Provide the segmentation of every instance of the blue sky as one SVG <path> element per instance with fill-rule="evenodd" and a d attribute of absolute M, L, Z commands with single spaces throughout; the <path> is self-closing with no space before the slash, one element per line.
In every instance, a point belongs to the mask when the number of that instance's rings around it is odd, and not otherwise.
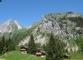
<path fill-rule="evenodd" d="M 12 21 L 17 20 L 20 25 L 23 26 L 29 26 L 33 24 L 35 22 L 41 21 L 42 20 L 42 16 L 45 14 L 52 13 L 63 12 L 67 12 L 71 11 L 76 12 L 83 14 L 83 0 L 2 0 L 2 2 L 0 2 L 0 24 L 1 24 L 8 20 L 8 19 L 12 19 Z"/>

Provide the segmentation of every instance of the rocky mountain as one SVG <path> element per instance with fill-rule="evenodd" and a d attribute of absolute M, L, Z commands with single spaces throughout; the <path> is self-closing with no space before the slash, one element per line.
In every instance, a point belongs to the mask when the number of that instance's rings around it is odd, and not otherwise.
<path fill-rule="evenodd" d="M 5 33 L 9 32 L 9 33 L 13 31 L 13 26 L 14 28 L 15 24 L 18 30 L 22 28 L 18 23 L 17 21 L 14 21 L 14 24 L 11 19 L 2 24 L 0 24 L 0 33 Z"/>
<path fill-rule="evenodd" d="M 18 31 L 24 29 L 24 27 L 20 26 L 16 20 L 13 22 L 10 18 L 9 20 L 5 22 L 2 24 L 0 24 L 0 37 L 4 35 L 3 34 L 7 36 L 9 36 L 11 34 L 12 34 L 11 37 L 13 35 Z"/>
<path fill-rule="evenodd" d="M 8 21 L 0 25 L 0 34 L 13 32 L 15 33 L 8 34 L 13 37 L 13 38 L 17 43 L 19 46 L 23 45 L 27 45 L 30 39 L 30 34 L 33 33 L 34 37 L 35 43 L 37 43 L 41 45 L 46 44 L 46 42 L 49 40 L 50 34 L 48 34 L 52 32 L 54 35 L 68 45 L 64 48 L 69 50 L 67 51 L 70 51 L 72 48 L 72 51 L 76 51 L 78 50 L 78 46 L 76 44 L 75 40 L 77 40 L 80 35 L 83 35 L 83 15 L 79 13 L 73 12 L 65 12 L 63 13 L 53 13 L 47 14 L 42 16 L 42 21 L 40 22 L 35 23 L 31 26 L 30 27 L 26 27 L 25 29 L 21 26 L 19 25 L 17 21 L 12 22 L 12 20 L 8 20 Z"/>
<path fill-rule="evenodd" d="M 61 40 L 65 43 L 67 44 L 66 49 L 68 49 L 69 52 L 72 48 L 72 52 L 73 51 L 77 50 L 76 51 L 78 50 L 78 46 L 76 44 L 75 40 L 81 35 L 83 35 L 83 15 L 75 12 L 67 12 L 63 13 L 53 13 L 47 14 L 42 16 L 42 22 L 34 28 L 32 32 L 30 32 L 34 34 L 35 43 L 40 43 L 42 45 L 46 43 L 49 39 L 49 33 L 51 33 L 51 32 Z M 19 45 L 23 45 L 27 44 L 30 38 L 29 36 L 27 37 L 20 42 Z M 33 24 L 32 26 L 34 26 Z"/>
<path fill-rule="evenodd" d="M 82 30 L 83 32 L 83 16 L 81 14 L 73 12 L 66 12 L 68 13 L 64 13 L 50 14 L 44 15 L 42 18 L 42 30 L 40 31 L 44 32 L 47 31 L 51 33 L 52 31 L 54 34 L 55 35 L 59 35 L 66 36 L 70 36 L 75 39 L 78 38 L 75 36 L 80 36 L 78 35 L 83 34 Z"/>

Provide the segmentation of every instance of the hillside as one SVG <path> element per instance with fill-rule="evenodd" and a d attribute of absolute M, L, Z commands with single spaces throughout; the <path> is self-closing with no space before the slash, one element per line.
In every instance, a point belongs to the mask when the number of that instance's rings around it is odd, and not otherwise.
<path fill-rule="evenodd" d="M 9 53 L 2 56 L 0 56 L 0 60 L 45 60 L 45 57 L 38 57 L 31 55 L 27 54 L 23 54 L 19 51 L 13 51 Z"/>
<path fill-rule="evenodd" d="M 2 37 L 3 35 L 7 38 L 5 39 L 8 39 L 10 35 L 11 38 L 19 33 L 26 31 L 27 29 L 19 25 L 19 23 L 15 20 L 13 23 L 12 19 L 10 19 L 5 22 L 1 24 L 0 25 L 0 37 Z"/>
<path fill-rule="evenodd" d="M 23 54 L 19 51 L 12 51 L 2 56 L 0 56 L 0 60 L 45 60 L 47 58 L 43 57 L 37 57 L 33 55 L 25 54 Z M 75 52 L 71 54 L 70 53 L 71 57 L 69 60 L 83 60 L 83 56 L 82 58 L 81 54 Z M 73 55 L 72 56 L 72 54 L 73 54 Z M 77 54 L 78 54 L 78 55 L 77 56 Z"/>
<path fill-rule="evenodd" d="M 34 28 L 32 32 L 30 33 L 33 33 L 35 41 L 35 43 L 39 43 L 40 45 L 40 46 L 44 44 L 49 40 L 49 35 L 50 37 L 49 33 L 53 32 L 54 35 L 65 43 L 67 44 L 66 48 L 68 51 L 72 50 L 73 51 L 77 51 L 78 49 L 78 45 L 77 47 L 76 41 L 80 35 L 83 35 L 83 22 L 82 24 L 83 20 L 83 15 L 79 13 L 73 12 L 66 12 L 64 13 L 52 13 L 44 15 L 43 14 L 42 21 L 42 22 Z M 29 35 L 27 35 L 27 37 L 22 40 L 19 44 L 20 45 L 27 45 L 27 44 L 29 40 Z M 31 30 L 33 29 L 31 28 L 30 28 Z M 34 26 L 33 24 L 32 26 Z"/>

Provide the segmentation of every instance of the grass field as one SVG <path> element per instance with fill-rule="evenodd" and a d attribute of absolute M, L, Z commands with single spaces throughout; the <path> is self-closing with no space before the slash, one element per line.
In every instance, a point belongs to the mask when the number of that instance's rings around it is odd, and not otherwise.
<path fill-rule="evenodd" d="M 38 57 L 31 55 L 27 54 L 23 54 L 19 51 L 13 51 L 8 54 L 1 56 L 0 55 L 0 59 L 5 60 L 45 60 L 45 57 Z"/>
<path fill-rule="evenodd" d="M 33 55 L 25 54 L 23 54 L 19 51 L 13 51 L 9 53 L 2 56 L 0 56 L 0 60 L 45 60 L 45 57 L 37 57 Z M 77 55 L 79 56 L 76 56 L 77 54 L 74 55 L 73 53 L 72 55 L 71 54 L 69 55 L 74 56 L 67 60 L 82 60 L 83 60 L 83 59 L 80 59 L 83 57 L 79 54 Z M 78 57 L 80 56 L 82 57 Z"/>

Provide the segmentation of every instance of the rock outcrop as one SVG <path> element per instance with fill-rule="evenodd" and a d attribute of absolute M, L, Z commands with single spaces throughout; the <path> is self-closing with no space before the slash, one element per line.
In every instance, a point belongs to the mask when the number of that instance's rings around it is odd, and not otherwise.
<path fill-rule="evenodd" d="M 80 28 L 77 21 L 77 23 L 73 22 L 75 21 L 75 19 L 79 18 L 77 19 L 81 19 L 80 21 L 80 23 L 82 19 L 83 22 L 83 20 L 82 15 L 78 13 L 72 12 L 68 12 L 66 13 L 58 13 L 54 15 L 55 14 L 51 14 L 45 15 L 42 17 L 42 24 L 41 31 L 43 32 L 47 32 L 51 33 L 51 32 L 55 35 L 69 36 L 70 36 L 75 39 L 78 38 L 75 36 L 79 36 L 77 35 L 82 34 L 82 31 L 79 30 L 81 30 L 81 26 Z M 71 19 L 70 20 L 70 18 L 71 18 Z M 73 20 L 72 21 L 72 19 L 73 19 Z M 80 32 L 77 32 L 78 31 Z"/>
<path fill-rule="evenodd" d="M 18 31 L 19 29 L 23 28 L 17 23 L 17 21 L 14 22 L 14 24 L 10 18 L 9 20 L 2 24 L 0 24 L 0 33 L 3 34 L 9 32 L 7 33 L 13 32 L 11 31 L 16 28 L 13 28 L 16 26 Z"/>

